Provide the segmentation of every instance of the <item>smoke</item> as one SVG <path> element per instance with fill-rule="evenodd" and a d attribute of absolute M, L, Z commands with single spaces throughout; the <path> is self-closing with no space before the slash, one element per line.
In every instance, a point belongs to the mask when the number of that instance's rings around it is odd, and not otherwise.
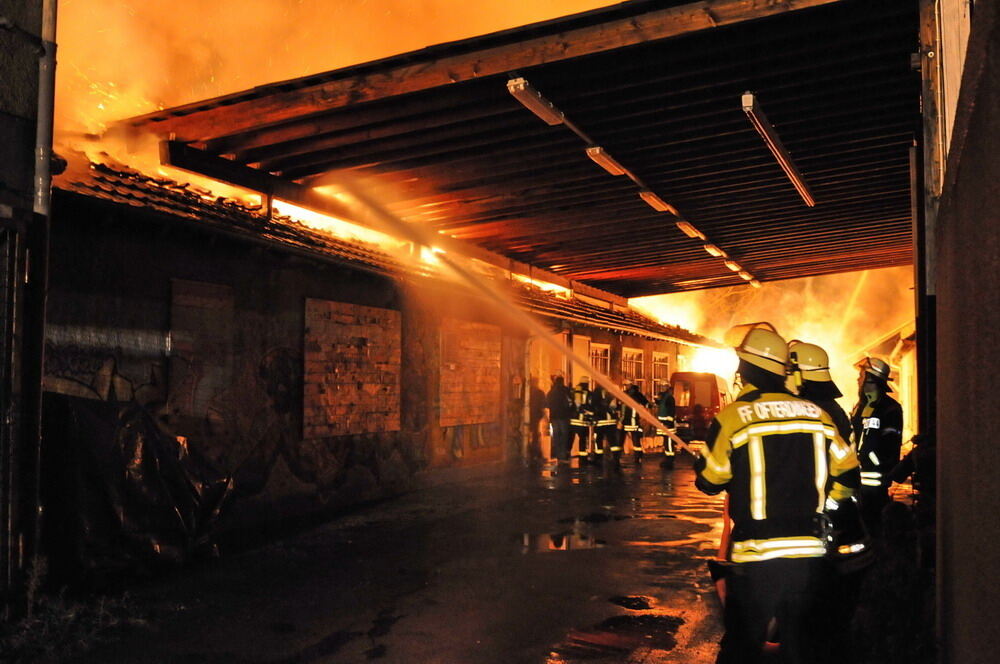
<path fill-rule="evenodd" d="M 753 289 L 745 286 L 632 299 L 631 304 L 663 322 L 677 324 L 719 340 L 729 328 L 737 324 L 764 321 L 772 323 L 783 337 L 818 344 L 829 353 L 833 378 L 845 394 L 842 404 L 851 406 L 855 398 L 857 373 L 852 364 L 868 345 L 914 319 L 912 268 L 901 267 L 764 283 L 761 289 Z"/>
<path fill-rule="evenodd" d="M 59 65 L 57 72 L 57 129 L 64 134 L 100 133 L 112 122 L 135 115 L 266 84 L 344 67 L 439 43 L 456 40 L 613 4 L 605 0 L 536 0 L 532 2 L 429 0 L 160 0 L 62 0 L 58 25 Z"/>

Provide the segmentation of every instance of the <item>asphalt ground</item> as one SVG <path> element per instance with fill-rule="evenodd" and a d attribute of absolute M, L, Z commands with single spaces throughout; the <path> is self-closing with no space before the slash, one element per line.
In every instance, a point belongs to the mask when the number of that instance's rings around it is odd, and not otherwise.
<path fill-rule="evenodd" d="M 344 515 L 309 531 L 146 582 L 131 590 L 132 603 L 148 614 L 150 627 L 129 632 L 73 661 L 84 662 L 157 662 L 298 663 L 307 662 L 464 663 L 683 662 L 695 664 L 713 662 L 721 627 L 721 611 L 705 563 L 715 555 L 721 524 L 721 498 L 706 497 L 694 489 L 691 466 L 683 456 L 676 469 L 662 469 L 656 456 L 639 465 L 626 458 L 619 470 L 608 465 L 513 469 L 498 476 L 430 487 Z"/>

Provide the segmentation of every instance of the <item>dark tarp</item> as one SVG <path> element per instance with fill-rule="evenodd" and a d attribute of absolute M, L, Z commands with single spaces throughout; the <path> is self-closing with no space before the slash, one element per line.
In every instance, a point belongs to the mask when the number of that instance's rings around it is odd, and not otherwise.
<path fill-rule="evenodd" d="M 44 404 L 43 443 L 45 470 L 43 488 L 45 537 L 52 570 L 65 581 L 99 582 L 116 575 L 141 573 L 157 567 L 181 564 L 197 557 L 217 552 L 211 536 L 222 508 L 231 492 L 232 479 L 219 473 L 191 449 L 187 441 L 164 430 L 151 413 L 136 402 L 107 402 L 46 393 Z"/>

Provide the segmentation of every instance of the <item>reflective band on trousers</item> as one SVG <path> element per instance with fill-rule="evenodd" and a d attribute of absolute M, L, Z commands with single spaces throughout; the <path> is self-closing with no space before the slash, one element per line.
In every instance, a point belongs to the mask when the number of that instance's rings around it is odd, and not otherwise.
<path fill-rule="evenodd" d="M 865 486 L 882 486 L 882 473 L 873 471 L 863 471 L 860 473 L 861 477 L 861 484 Z"/>
<path fill-rule="evenodd" d="M 789 558 L 822 557 L 826 553 L 823 543 L 819 538 L 805 536 L 801 537 L 776 538 L 759 540 L 746 540 L 733 542 L 731 560 L 737 563 L 762 561 L 778 558 Z"/>

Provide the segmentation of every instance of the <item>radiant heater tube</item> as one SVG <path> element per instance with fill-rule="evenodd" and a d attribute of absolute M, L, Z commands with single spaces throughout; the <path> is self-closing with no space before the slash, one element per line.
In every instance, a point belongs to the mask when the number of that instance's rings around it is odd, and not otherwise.
<path fill-rule="evenodd" d="M 779 137 L 768 121 L 754 94 L 746 91 L 741 99 L 743 109 L 751 123 L 763 140 L 807 206 L 814 207 L 815 201 L 808 186 L 805 182 Z"/>

